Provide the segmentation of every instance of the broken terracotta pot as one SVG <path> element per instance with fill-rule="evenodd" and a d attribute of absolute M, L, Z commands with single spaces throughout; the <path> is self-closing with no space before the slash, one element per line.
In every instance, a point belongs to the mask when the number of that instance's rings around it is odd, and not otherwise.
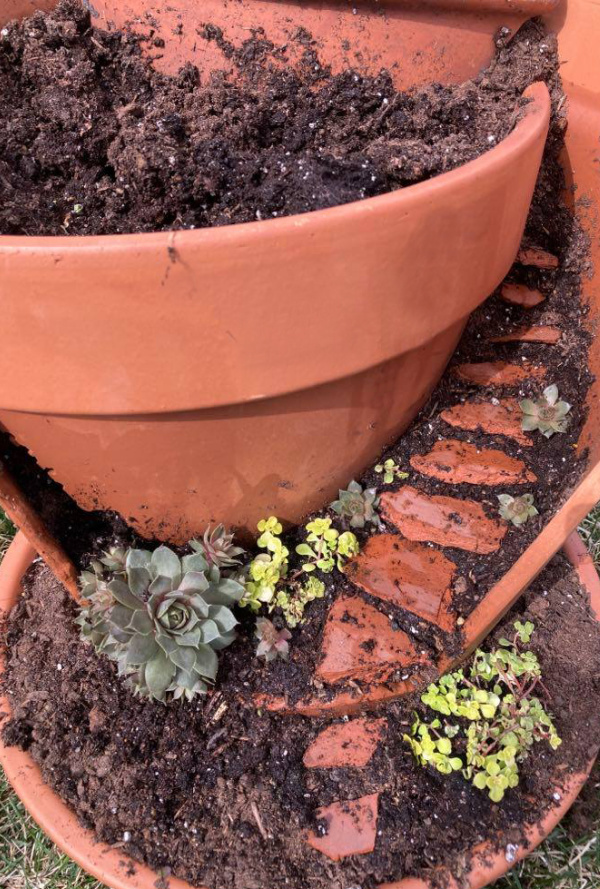
<path fill-rule="evenodd" d="M 518 250 L 545 140 L 549 110 L 546 86 L 531 87 L 524 116 L 501 144 L 462 168 L 391 194 L 299 216 L 205 230 L 94 237 L 1 237 L 3 347 L 0 351 L 0 423 L 86 509 L 117 510 L 141 535 L 181 544 L 215 521 L 253 532 L 258 518 L 273 513 L 290 523 L 331 500 L 337 489 L 362 471 L 413 419 L 447 364 L 470 312 L 502 281 Z M 556 0 L 427 1 L 407 16 L 402 4 L 387 2 L 374 14 L 337 3 L 319 7 L 257 0 L 241 5 L 211 0 L 202 4 L 202 20 L 220 24 L 231 39 L 246 37 L 248 27 L 260 23 L 276 41 L 295 23 L 309 26 L 333 70 L 351 62 L 340 48 L 346 38 L 368 72 L 403 58 L 403 66 L 391 68 L 400 87 L 434 79 L 459 81 L 477 72 L 493 53 L 492 36 L 500 24 L 516 27 L 527 18 L 554 7 Z M 205 69 L 227 63 L 214 44 L 194 39 L 199 12 L 194 0 L 155 4 L 94 0 L 94 23 L 134 21 L 138 30 L 148 7 L 166 42 L 162 64 L 171 70 L 191 58 Z M 0 2 L 0 22 L 52 2 Z M 302 337 L 290 337 L 300 303 L 303 307 Z M 50 545 L 36 533 L 30 539 L 47 552 Z"/>
<path fill-rule="evenodd" d="M 0 763 L 14 789 L 32 816 L 54 843 L 85 870 L 112 889 L 154 889 L 158 875 L 137 862 L 133 871 L 120 850 L 97 842 L 92 832 L 81 827 L 72 811 L 44 782 L 38 767 L 28 754 L 14 747 L 5 747 L 0 744 Z M 334 860 L 349 855 L 370 852 L 375 842 L 379 794 L 374 793 L 345 804 L 334 803 L 320 810 L 319 817 L 330 826 L 326 836 L 308 837 L 308 842 L 316 849 Z M 525 827 L 530 846 L 513 849 L 509 856 L 486 843 L 474 847 L 471 869 L 465 876 L 464 889 L 480 889 L 503 874 L 548 835 L 576 798 L 593 764 L 592 760 L 587 771 L 569 778 L 567 782 L 558 779 L 556 789 L 561 801 L 538 823 Z M 341 749 L 345 766 L 362 766 L 372 757 L 380 740 L 383 720 L 369 717 L 332 725 L 324 729 L 306 751 L 304 762 L 307 768 L 336 767 Z M 0 568 L 0 610 L 10 611 L 21 594 L 21 579 L 35 556 L 35 551 L 20 533 L 11 546 Z M 589 592 L 592 609 L 600 621 L 600 580 L 591 559 L 578 535 L 571 535 L 564 549 L 581 582 Z M 431 889 L 442 884 L 449 889 L 459 888 L 447 871 L 437 868 L 428 879 L 407 878 L 379 889 Z M 170 889 L 192 889 L 185 881 L 169 877 Z M 0 709 L 10 712 L 10 701 L 0 699 Z M 351 752 L 344 748 L 351 736 L 353 744 Z"/>

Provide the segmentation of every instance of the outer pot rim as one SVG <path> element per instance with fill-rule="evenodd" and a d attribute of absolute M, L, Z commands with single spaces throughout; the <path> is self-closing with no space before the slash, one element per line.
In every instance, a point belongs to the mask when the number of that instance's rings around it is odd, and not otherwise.
<path fill-rule="evenodd" d="M 10 783 L 30 814 L 50 839 L 66 854 L 86 871 L 113 889 L 154 889 L 158 875 L 146 866 L 135 863 L 135 874 L 128 875 L 129 863 L 124 861 L 121 852 L 95 840 L 91 831 L 80 826 L 75 815 L 43 781 L 40 770 L 29 755 L 15 748 L 8 748 L 0 744 L 0 762 Z M 587 769 L 560 784 L 561 802 L 538 823 L 526 826 L 528 848 L 519 847 L 509 865 L 504 852 L 493 852 L 486 843 L 478 844 L 473 851 L 477 860 L 468 877 L 468 889 L 480 889 L 498 878 L 524 857 L 551 832 L 575 800 L 593 765 L 595 757 L 590 760 Z M 13 607 L 21 591 L 21 579 L 37 554 L 23 534 L 19 533 L 11 545 L 0 567 L 0 610 L 8 610 Z M 600 581 L 593 562 L 578 534 L 573 532 L 564 546 L 564 551 L 590 595 L 592 610 L 600 621 Z M 425 880 L 408 877 L 399 882 L 382 885 L 379 889 L 431 889 L 431 884 Z M 169 878 L 170 889 L 191 889 L 190 884 L 177 878 Z M 446 889 L 459 889 L 454 879 L 447 877 Z M 0 706 L 4 711 L 10 709 L 7 699 L 1 699 Z"/>
<path fill-rule="evenodd" d="M 466 188 L 477 179 L 493 176 L 496 168 L 504 163 L 506 155 L 519 155 L 528 144 L 535 140 L 545 124 L 545 116 L 549 113 L 550 99 L 544 82 L 536 82 L 523 91 L 523 97 L 530 100 L 522 116 L 513 129 L 503 140 L 480 156 L 454 169 L 396 191 L 324 209 L 277 218 L 201 229 L 102 235 L 44 236 L 0 235 L 0 254 L 16 251 L 22 254 L 43 252 L 62 253 L 131 250 L 172 250 L 177 246 L 182 247 L 201 245 L 208 248 L 213 244 L 222 242 L 233 248 L 244 243 L 252 243 L 258 238 L 272 238 L 280 242 L 282 238 L 292 237 L 303 232 L 308 237 L 315 235 L 324 227 L 351 224 L 362 216 L 374 213 L 406 213 L 415 202 L 434 202 L 438 193 L 462 182 Z"/>

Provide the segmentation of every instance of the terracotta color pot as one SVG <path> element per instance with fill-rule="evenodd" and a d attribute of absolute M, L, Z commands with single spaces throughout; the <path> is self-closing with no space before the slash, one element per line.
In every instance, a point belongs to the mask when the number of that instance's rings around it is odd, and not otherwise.
<path fill-rule="evenodd" d="M 513 261 L 521 239 L 545 139 L 549 109 L 546 87 L 535 85 L 524 117 L 502 144 L 459 169 L 394 193 L 305 215 L 200 231 L 93 237 L 0 237 L 3 337 L 0 353 L 0 422 L 84 508 L 116 509 L 143 535 L 182 543 L 215 521 L 254 532 L 257 519 L 273 512 L 289 523 L 322 506 L 408 425 L 441 375 L 471 311 L 500 283 Z M 212 0 L 202 6 L 202 20 L 223 24 L 235 39 L 250 21 L 264 25 L 272 38 L 290 27 L 291 11 L 324 38 L 323 54 L 340 65 L 340 38 L 346 33 L 377 67 L 398 57 L 403 41 L 415 63 L 403 65 L 401 79 L 459 79 L 475 71 L 493 51 L 491 36 L 501 19 L 513 24 L 556 5 L 552 0 L 495 1 L 423 2 L 415 15 L 398 3 L 389 5 L 389 27 L 380 15 L 353 16 L 347 5 L 320 8 L 258 0 L 239 6 Z M 185 34 L 195 35 L 199 8 L 190 0 L 162 4 L 161 26 L 167 39 L 166 61 L 172 65 L 191 55 L 191 44 L 173 39 L 170 16 L 181 15 Z M 149 5 L 95 2 L 94 9 L 117 24 Z M 37 4 L 0 1 L 0 22 Z M 440 47 L 432 49 L 432 27 Z M 442 43 L 447 29 L 456 39 Z"/>
<path fill-rule="evenodd" d="M 95 841 L 92 832 L 81 827 L 73 813 L 44 782 L 39 769 L 28 754 L 12 747 L 5 747 L 0 744 L 0 763 L 14 789 L 31 815 L 54 843 L 80 866 L 112 889 L 154 889 L 158 875 L 145 866 L 137 864 L 132 875 L 121 851 Z M 556 785 L 562 800 L 539 823 L 526 827 L 529 849 L 518 848 L 512 862 L 508 862 L 504 853 L 497 853 L 486 843 L 474 847 L 474 864 L 462 889 L 480 889 L 503 874 L 549 834 L 572 804 L 586 779 L 593 763 L 592 759 L 587 770 Z M 0 610 L 11 610 L 21 593 L 21 579 L 36 553 L 23 535 L 19 534 L 11 546 L 0 568 Z M 596 616 L 600 621 L 600 582 L 593 563 L 579 537 L 574 533 L 566 543 L 565 552 L 574 567 L 581 582 L 589 590 L 591 604 Z M 445 889 L 458 889 L 457 883 L 439 869 L 431 881 L 407 878 L 379 889 L 432 889 L 443 876 Z M 169 878 L 170 889 L 191 889 L 188 883 L 175 878 Z M 10 712 L 10 702 L 0 699 L 0 709 Z"/>

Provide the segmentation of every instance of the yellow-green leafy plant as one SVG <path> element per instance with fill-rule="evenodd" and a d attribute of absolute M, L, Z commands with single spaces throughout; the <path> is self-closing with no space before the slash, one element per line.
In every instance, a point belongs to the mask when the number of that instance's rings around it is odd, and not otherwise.
<path fill-rule="evenodd" d="M 215 565 L 219 568 L 229 568 L 240 564 L 240 557 L 246 553 L 244 549 L 234 544 L 232 533 L 227 531 L 223 524 L 218 524 L 211 532 L 210 525 L 204 533 L 202 540 L 191 539 L 190 544 L 192 549 L 202 554 L 209 565 Z"/>
<path fill-rule="evenodd" d="M 196 695 L 205 693 L 216 678 L 218 663 L 216 652 L 230 645 L 236 637 L 235 628 L 237 621 L 232 611 L 245 591 L 240 582 L 222 572 L 214 565 L 209 567 L 203 555 L 197 552 L 181 557 L 164 545 L 152 552 L 133 548 L 126 550 L 124 562 L 115 552 L 108 552 L 94 567 L 95 589 L 90 591 L 92 582 L 86 577 L 82 586 L 87 598 L 77 619 L 83 640 L 91 642 L 98 651 L 117 663 L 119 674 L 126 677 L 128 685 L 136 694 L 161 701 L 183 698 L 190 700 Z"/>
<path fill-rule="evenodd" d="M 520 407 L 523 412 L 522 425 L 523 430 L 528 431 L 538 430 L 548 439 L 556 433 L 562 433 L 566 431 L 568 424 L 567 416 L 572 406 L 565 401 L 559 400 L 558 387 L 554 383 L 543 390 L 542 397 L 534 401 L 530 399 L 525 399 L 520 402 Z"/>
<path fill-rule="evenodd" d="M 267 552 L 258 554 L 251 562 L 248 568 L 248 579 L 246 580 L 244 596 L 240 604 L 258 612 L 263 605 L 271 603 L 275 597 L 278 584 L 287 576 L 289 565 L 289 551 L 283 544 L 281 540 L 282 526 L 277 517 L 272 516 L 267 519 L 259 521 L 257 527 L 261 534 L 256 544 Z"/>
<path fill-rule="evenodd" d="M 304 543 L 299 544 L 296 548 L 296 553 L 308 559 L 302 564 L 302 571 L 309 573 L 317 569 L 329 574 L 336 567 L 343 572 L 346 561 L 360 552 L 357 537 L 351 532 L 345 532 L 341 533 L 332 527 L 332 520 L 328 518 L 317 518 L 307 524 L 305 528 L 309 532 Z"/>
<path fill-rule="evenodd" d="M 359 552 L 358 540 L 352 532 L 346 531 L 341 533 L 333 527 L 331 518 L 317 518 L 306 525 L 307 536 L 305 542 L 296 546 L 296 554 L 308 557 L 297 569 L 290 571 L 289 552 L 281 540 L 282 526 L 276 517 L 272 516 L 257 523 L 261 535 L 257 540 L 258 546 L 267 552 L 257 554 L 248 567 L 248 576 L 245 583 L 245 593 L 240 604 L 257 612 L 265 605 L 271 613 L 276 607 L 281 609 L 288 626 L 293 628 L 303 621 L 306 606 L 312 601 L 325 596 L 325 584 L 316 577 L 306 575 L 318 570 L 329 573 L 336 568 L 343 572 L 346 561 Z"/>
<path fill-rule="evenodd" d="M 330 504 L 330 508 L 340 515 L 343 520 L 347 521 L 352 528 L 364 528 L 367 523 L 371 523 L 377 527 L 381 527 L 381 521 L 377 512 L 378 500 L 376 489 L 372 488 L 363 489 L 359 483 L 352 480 L 346 489 L 339 489 L 339 498 Z"/>
<path fill-rule="evenodd" d="M 409 473 L 401 470 L 398 464 L 393 459 L 389 458 L 384 461 L 383 464 L 378 464 L 374 466 L 374 471 L 379 474 L 383 474 L 383 480 L 385 484 L 391 484 L 396 480 L 404 480 L 409 477 Z"/>
<path fill-rule="evenodd" d="M 534 498 L 532 494 L 529 493 L 516 497 L 506 494 L 502 494 L 498 495 L 498 500 L 500 504 L 499 513 L 502 518 L 517 526 L 523 525 L 531 518 L 539 514 L 537 509 L 534 504 Z"/>
<path fill-rule="evenodd" d="M 497 649 L 491 652 L 477 651 L 467 675 L 462 669 L 442 677 L 437 683 L 431 684 L 420 700 L 438 715 L 429 724 L 417 716 L 409 734 L 403 736 L 422 766 L 431 765 L 443 774 L 458 771 L 477 788 L 486 791 L 493 802 L 500 802 L 508 789 L 519 785 L 519 765 L 525 761 L 535 743 L 545 741 L 555 750 L 561 742 L 552 720 L 534 691 L 541 687 L 541 669 L 536 653 L 522 649 L 530 642 L 534 627 L 533 623 L 516 621 L 512 639 L 501 638 Z"/>
<path fill-rule="evenodd" d="M 274 602 L 268 607 L 271 612 L 275 607 L 279 607 L 282 611 L 286 622 L 289 627 L 294 628 L 303 620 L 305 608 L 311 601 L 325 597 L 325 584 L 312 574 L 302 583 L 295 581 L 283 589 L 277 592 Z"/>
<path fill-rule="evenodd" d="M 268 663 L 278 658 L 287 660 L 289 656 L 289 641 L 291 637 L 291 633 L 286 629 L 277 629 L 271 620 L 260 616 L 256 621 L 255 634 L 259 642 L 256 651 L 257 657 L 262 658 Z"/>

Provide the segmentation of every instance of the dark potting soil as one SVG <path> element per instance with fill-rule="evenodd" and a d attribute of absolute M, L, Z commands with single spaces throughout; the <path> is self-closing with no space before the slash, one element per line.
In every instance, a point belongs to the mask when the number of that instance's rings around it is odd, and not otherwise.
<path fill-rule="evenodd" d="M 89 12 L 77 0 L 62 0 L 55 12 L 39 13 L 4 28 L 0 43 L 0 233 L 25 235 L 96 234 L 198 228 L 302 213 L 385 193 L 429 178 L 472 160 L 505 138 L 520 114 L 522 90 L 535 80 L 545 79 L 553 64 L 552 42 L 540 31 L 530 30 L 528 40 L 499 38 L 499 50 L 490 67 L 474 80 L 451 88 L 436 83 L 409 93 L 395 91 L 389 71 L 370 78 L 351 70 L 335 75 L 318 58 L 319 48 L 304 29 L 290 34 L 290 43 L 304 50 L 300 64 L 291 65 L 284 47 L 275 47 L 259 28 L 241 47 L 233 47 L 219 29 L 207 22 L 198 28 L 198 39 L 218 42 L 229 70 L 205 74 L 189 64 L 173 77 L 157 72 L 143 51 L 156 51 L 152 39 L 126 31 L 92 29 Z"/>
<path fill-rule="evenodd" d="M 540 743 L 522 768 L 521 784 L 497 806 L 457 775 L 448 778 L 416 766 L 403 738 L 419 699 L 408 698 L 376 714 L 386 720 L 385 736 L 370 764 L 364 769 L 306 769 L 301 762 L 304 751 L 325 723 L 296 717 L 278 717 L 254 711 L 227 682 L 208 697 L 193 704 L 160 705 L 134 699 L 117 679 L 114 666 L 79 641 L 73 622 L 74 604 L 41 562 L 28 573 L 24 595 L 7 621 L 7 668 L 3 685 L 13 712 L 3 729 L 4 742 L 27 749 L 42 769 L 44 777 L 100 839 L 163 872 L 214 888 L 257 889 L 288 885 L 298 889 L 344 889 L 353 885 L 366 889 L 437 864 L 449 864 L 457 875 L 469 864 L 469 847 L 487 838 L 501 846 L 523 844 L 522 822 L 535 820 L 557 803 L 555 780 L 584 768 L 600 738 L 600 628 L 590 615 L 587 600 L 565 558 L 558 555 L 503 624 L 508 625 L 517 617 L 532 619 L 537 627 L 530 647 L 540 656 L 549 708 L 564 744 L 555 751 Z M 380 795 L 375 852 L 334 863 L 304 844 L 303 831 L 316 827 L 316 809 L 339 799 L 353 799 L 377 791 Z M 500 627 L 489 644 L 504 633 Z"/>

